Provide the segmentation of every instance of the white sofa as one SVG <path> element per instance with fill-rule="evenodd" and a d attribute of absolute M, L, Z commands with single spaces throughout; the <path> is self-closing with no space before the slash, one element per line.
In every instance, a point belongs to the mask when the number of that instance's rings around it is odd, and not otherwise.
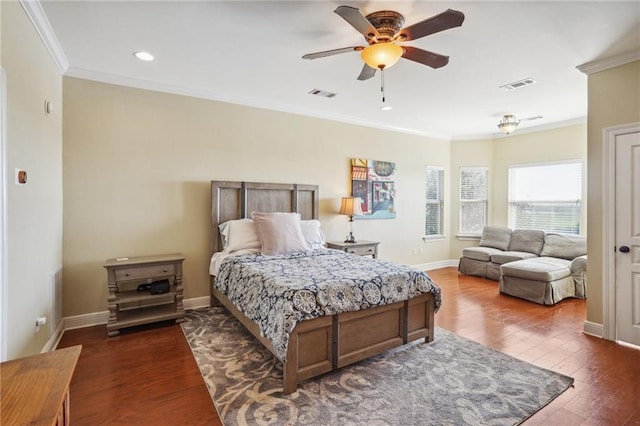
<path fill-rule="evenodd" d="M 511 229 L 502 227 L 486 226 L 483 231 L 479 246 L 464 249 L 458 267 L 460 274 L 473 275 L 499 281 L 499 289 L 501 293 L 525 299 L 539 304 L 552 305 L 567 297 L 586 298 L 586 237 L 554 233 L 548 233 L 538 230 Z"/>

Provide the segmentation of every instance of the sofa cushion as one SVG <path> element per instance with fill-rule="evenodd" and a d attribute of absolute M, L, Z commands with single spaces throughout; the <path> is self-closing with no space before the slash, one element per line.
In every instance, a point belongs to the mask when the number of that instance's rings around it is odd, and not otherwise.
<path fill-rule="evenodd" d="M 532 253 L 519 251 L 506 251 L 500 253 L 491 255 L 491 262 L 499 265 L 510 262 L 537 257 L 537 255 Z"/>
<path fill-rule="evenodd" d="M 493 226 L 484 226 L 479 246 L 484 247 L 490 247 L 502 250 L 508 250 L 510 242 L 512 230 L 508 228 Z"/>
<path fill-rule="evenodd" d="M 516 261 L 501 265 L 501 272 L 503 276 L 509 276 L 536 281 L 550 282 L 567 277 L 571 274 L 570 267 L 571 262 L 569 260 L 547 257 L 537 257 L 529 259 Z"/>
<path fill-rule="evenodd" d="M 545 239 L 545 232 L 541 230 L 521 229 L 517 229 L 512 231 L 510 243 L 509 247 L 509 251 L 533 253 L 537 256 L 540 255 Z"/>
<path fill-rule="evenodd" d="M 581 236 L 563 234 L 553 233 L 547 233 L 545 236 L 544 246 L 539 256 L 553 257 L 570 260 L 576 257 L 581 256 L 586 254 L 586 238 Z"/>
<path fill-rule="evenodd" d="M 471 247 L 463 249 L 463 257 L 476 260 L 488 262 L 491 260 L 491 256 L 502 252 L 502 251 L 494 248 L 488 247 Z"/>

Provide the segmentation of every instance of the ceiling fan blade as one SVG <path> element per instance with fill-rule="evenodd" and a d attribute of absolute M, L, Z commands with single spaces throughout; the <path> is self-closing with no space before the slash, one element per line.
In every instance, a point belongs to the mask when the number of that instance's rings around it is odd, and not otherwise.
<path fill-rule="evenodd" d="M 354 47 L 349 47 L 318 52 L 314 53 L 306 54 L 301 58 L 306 59 L 311 59 L 309 60 L 330 56 L 355 51 L 359 51 L 364 48 L 360 46 L 356 46 Z"/>
<path fill-rule="evenodd" d="M 346 6 L 340 6 L 333 11 L 340 16 L 350 24 L 368 40 L 379 36 L 378 32 L 374 26 L 367 20 L 357 8 Z"/>
<path fill-rule="evenodd" d="M 465 18 L 464 14 L 459 11 L 448 9 L 446 11 L 400 30 L 398 35 L 395 37 L 402 41 L 406 41 L 413 40 L 448 29 L 461 26 Z"/>
<path fill-rule="evenodd" d="M 404 51 L 403 58 L 411 60 L 428 66 L 432 68 L 439 68 L 447 65 L 449 61 L 449 57 L 444 55 L 439 54 L 421 49 L 409 46 L 403 46 Z"/>
<path fill-rule="evenodd" d="M 375 76 L 376 70 L 376 69 L 370 67 L 365 63 L 362 69 L 360 74 L 357 79 L 358 80 L 362 81 L 367 80 Z"/>

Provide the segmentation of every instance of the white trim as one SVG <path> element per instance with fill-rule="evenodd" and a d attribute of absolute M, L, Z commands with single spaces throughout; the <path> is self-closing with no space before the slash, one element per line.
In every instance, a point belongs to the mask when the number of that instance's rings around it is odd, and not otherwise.
<path fill-rule="evenodd" d="M 49 352 L 55 350 L 60 341 L 65 330 L 64 325 L 64 320 L 59 322 L 59 323 L 54 332 L 45 345 L 42 350 L 41 353 Z"/>
<path fill-rule="evenodd" d="M 444 268 L 449 267 L 457 267 L 459 260 L 442 260 L 444 261 L 439 261 L 427 263 L 412 265 L 413 268 L 418 269 L 422 271 L 427 271 L 431 270 Z"/>
<path fill-rule="evenodd" d="M 7 123 L 7 80 L 6 71 L 0 65 L 0 171 L 1 175 L 0 182 L 2 186 L 0 193 L 0 299 L 0 361 L 6 361 L 7 355 L 8 317 L 7 318 L 8 304 L 8 250 L 7 199 L 7 190 L 8 180 L 6 175 L 7 165 L 6 167 Z"/>
<path fill-rule="evenodd" d="M 583 327 L 583 333 L 593 336 L 601 338 L 603 337 L 604 328 L 602 324 L 600 324 L 588 321 L 585 321 Z"/>
<path fill-rule="evenodd" d="M 629 343 L 622 341 L 617 341 L 616 343 L 623 346 L 631 348 L 631 349 L 640 350 L 640 346 Z"/>
<path fill-rule="evenodd" d="M 481 234 L 458 234 L 457 233 L 456 238 L 461 241 L 479 241 L 481 238 Z"/>
<path fill-rule="evenodd" d="M 517 131 L 517 135 L 533 133 L 567 127 L 579 125 L 587 123 L 587 116 L 582 116 L 576 118 L 528 127 L 518 127 Z M 515 131 L 508 135 L 501 132 L 496 132 L 489 135 L 485 134 L 467 135 L 451 138 L 452 141 L 481 140 L 489 138 L 496 140 L 506 138 L 513 138 Z"/>
<path fill-rule="evenodd" d="M 61 73 L 63 74 L 69 69 L 69 63 L 60 44 L 40 3 L 38 0 L 19 0 L 19 2 L 45 46 Z"/>
<path fill-rule="evenodd" d="M 183 300 L 183 305 L 185 310 L 190 310 L 202 308 L 210 306 L 210 296 L 203 296 L 205 297 L 192 298 Z"/>
<path fill-rule="evenodd" d="M 618 136 L 626 134 L 640 132 L 640 122 L 604 128 L 602 133 L 603 149 L 602 161 L 603 181 L 602 191 L 603 195 L 601 208 L 602 214 L 602 238 L 603 302 L 603 337 L 608 340 L 616 341 L 616 283 L 615 254 L 613 250 L 616 244 L 615 239 L 615 188 L 616 160 L 615 143 Z"/>
<path fill-rule="evenodd" d="M 640 60 L 640 51 L 637 50 L 621 54 L 608 58 L 600 59 L 583 64 L 575 67 L 580 71 L 587 75 L 606 70 Z"/>
<path fill-rule="evenodd" d="M 60 323 L 64 323 L 64 331 L 69 330 L 93 326 L 105 324 L 108 322 L 109 312 L 106 311 L 91 313 L 63 318 L 65 319 Z M 202 297 L 192 298 L 183 300 L 184 309 L 196 309 L 210 306 L 210 296 L 206 296 Z"/>
<path fill-rule="evenodd" d="M 69 330 L 105 324 L 108 322 L 109 315 L 109 311 L 104 311 L 87 314 L 77 315 L 78 316 L 65 317 L 63 322 L 64 324 L 64 331 Z"/>

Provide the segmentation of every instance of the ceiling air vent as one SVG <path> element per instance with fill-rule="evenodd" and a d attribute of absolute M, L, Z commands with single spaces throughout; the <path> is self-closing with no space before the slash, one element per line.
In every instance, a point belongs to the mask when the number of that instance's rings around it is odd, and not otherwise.
<path fill-rule="evenodd" d="M 501 86 L 499 88 L 509 91 L 517 89 L 537 83 L 537 81 L 533 79 L 529 78 L 525 78 L 527 79 L 524 79 Z"/>
<path fill-rule="evenodd" d="M 318 89 L 314 89 L 310 91 L 309 94 L 315 95 L 327 98 L 332 98 L 336 96 L 336 94 L 334 93 Z"/>

